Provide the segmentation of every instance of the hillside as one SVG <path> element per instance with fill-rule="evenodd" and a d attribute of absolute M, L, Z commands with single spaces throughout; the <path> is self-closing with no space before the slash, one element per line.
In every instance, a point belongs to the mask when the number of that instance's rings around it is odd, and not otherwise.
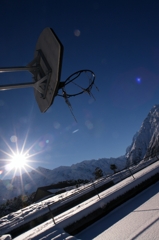
<path fill-rule="evenodd" d="M 125 156 L 128 160 L 128 164 L 130 165 L 139 163 L 143 158 L 147 158 L 150 156 L 155 156 L 156 153 L 159 152 L 159 144 L 158 146 L 159 140 L 159 105 L 155 105 L 148 114 L 144 121 L 143 122 L 139 131 L 134 135 L 132 143 L 130 147 L 128 147 L 127 152 Z"/>
<path fill-rule="evenodd" d="M 10 199 L 20 195 L 27 195 L 35 192 L 38 187 L 46 186 L 52 184 L 64 181 L 69 181 L 81 179 L 89 181 L 95 179 L 95 170 L 98 166 L 98 168 L 102 169 L 103 175 L 106 175 L 113 172 L 110 168 L 110 164 L 115 164 L 118 170 L 124 169 L 126 166 L 136 164 L 140 162 L 143 158 L 147 159 L 149 155 L 154 156 L 159 150 L 158 144 L 159 142 L 159 105 L 155 105 L 148 114 L 146 118 L 143 122 L 140 129 L 134 136 L 131 145 L 127 149 L 125 155 L 117 158 L 103 158 L 96 160 L 86 160 L 79 163 L 68 166 L 61 166 L 52 170 L 40 167 L 28 173 L 23 173 L 21 177 L 16 175 L 13 179 L 3 180 L 0 181 L 0 203 L 4 202 L 8 199 Z"/>
<path fill-rule="evenodd" d="M 123 157 L 115 158 L 117 159 L 113 158 L 108 159 L 104 158 L 97 160 L 91 160 L 83 161 L 80 163 L 74 164 L 71 166 L 61 166 L 52 170 L 47 169 L 40 167 L 28 173 L 23 173 L 22 176 L 23 182 L 23 186 L 21 183 L 21 177 L 16 175 L 13 179 L 9 180 L 1 180 L 0 185 L 0 201 L 1 203 L 6 201 L 6 200 L 22 194 L 30 194 L 35 191 L 39 187 L 46 186 L 52 184 L 59 183 L 57 182 L 76 180 L 81 179 L 91 181 L 89 180 L 95 179 L 95 175 L 94 173 L 96 168 L 98 167 L 102 169 L 103 175 L 106 175 L 113 172 L 110 168 L 110 163 L 115 163 L 119 170 L 123 169 L 124 168 L 126 164 L 126 160 L 124 156 Z"/>

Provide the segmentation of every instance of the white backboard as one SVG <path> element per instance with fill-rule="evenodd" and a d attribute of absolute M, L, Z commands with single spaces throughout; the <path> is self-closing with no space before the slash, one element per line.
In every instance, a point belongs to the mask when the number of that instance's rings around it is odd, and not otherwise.
<path fill-rule="evenodd" d="M 45 112 L 51 105 L 53 102 L 55 95 L 57 94 L 61 71 L 63 52 L 63 47 L 61 43 L 56 35 L 51 28 L 48 27 L 43 30 L 38 39 L 34 56 L 35 59 L 38 55 L 39 57 L 39 64 L 40 72 L 37 73 L 36 78 L 33 80 L 38 81 L 47 76 L 45 81 L 42 83 L 40 87 L 45 89 L 44 90 L 44 94 L 42 94 L 38 91 L 35 88 L 34 92 L 36 100 L 41 111 L 41 112 Z"/>

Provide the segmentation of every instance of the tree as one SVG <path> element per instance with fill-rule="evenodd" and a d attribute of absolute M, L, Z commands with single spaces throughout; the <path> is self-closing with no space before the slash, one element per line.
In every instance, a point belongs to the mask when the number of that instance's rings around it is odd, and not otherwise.
<path fill-rule="evenodd" d="M 111 164 L 110 167 L 110 169 L 114 171 L 114 175 L 117 171 L 117 166 L 115 164 Z"/>
<path fill-rule="evenodd" d="M 94 174 L 95 175 L 95 179 L 98 179 L 102 177 L 103 175 L 103 171 L 98 167 L 96 167 Z"/>

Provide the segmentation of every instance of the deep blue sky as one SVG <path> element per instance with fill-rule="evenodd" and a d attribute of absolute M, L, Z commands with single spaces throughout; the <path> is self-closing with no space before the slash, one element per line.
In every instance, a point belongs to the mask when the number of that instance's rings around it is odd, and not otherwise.
<path fill-rule="evenodd" d="M 44 151 L 32 159 L 38 161 L 31 164 L 32 167 L 42 166 L 51 169 L 63 165 L 68 166 L 81 161 L 106 157 L 117 157 L 125 154 L 126 147 L 131 144 L 133 135 L 137 132 L 152 106 L 159 103 L 159 1 L 118 1 L 96 0 L 34 0 L 22 1 L 2 0 L 0 11 L 0 67 L 27 65 L 33 58 L 36 42 L 40 34 L 45 27 L 51 27 L 56 33 L 64 47 L 61 81 L 65 80 L 72 73 L 81 69 L 91 69 L 96 74 L 96 84 L 99 89 L 99 93 L 94 87 L 93 91 L 96 101 L 91 101 L 89 96 L 85 95 L 70 99 L 76 117 L 78 122 L 76 123 L 63 99 L 56 97 L 54 103 L 46 113 L 42 114 L 39 110 L 34 98 L 33 89 L 20 89 L 0 92 L 0 149 L 9 152 L 5 142 L 14 150 L 16 150 L 16 144 L 13 140 L 13 136 L 17 137 L 17 143 L 20 150 L 27 133 L 28 135 L 25 147 L 26 151 L 35 141 L 36 143 L 29 154 Z M 0 73 L 0 84 L 32 81 L 31 73 Z M 0 152 L 1 166 L 5 165 L 5 155 Z M 76 37 L 75 30 L 80 30 L 80 35 Z M 3 166 L 0 171 L 2 178 L 4 173 Z"/>

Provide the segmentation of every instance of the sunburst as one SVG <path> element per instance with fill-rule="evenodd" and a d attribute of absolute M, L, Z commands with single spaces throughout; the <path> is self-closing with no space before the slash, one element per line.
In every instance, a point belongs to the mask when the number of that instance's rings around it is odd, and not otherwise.
<path fill-rule="evenodd" d="M 32 163 L 37 161 L 35 160 L 34 159 L 35 155 L 42 153 L 44 151 L 39 151 L 35 153 L 31 154 L 30 153 L 31 151 L 38 141 L 38 140 L 32 144 L 29 148 L 25 149 L 26 148 L 27 134 L 26 136 L 21 149 L 19 149 L 17 141 L 16 144 L 16 150 L 13 150 L 13 149 L 4 138 L 2 138 L 9 150 L 8 152 L 5 151 L 1 149 L 0 150 L 6 157 L 0 160 L 3 161 L 5 163 L 3 167 L 5 169 L 5 173 L 4 177 L 5 177 L 11 173 L 13 170 L 13 177 L 17 174 L 21 176 L 23 172 L 26 172 L 29 176 L 28 171 L 31 170 L 36 170 L 32 167 Z"/>
<path fill-rule="evenodd" d="M 15 152 L 13 157 L 12 155 L 10 166 L 11 168 L 18 169 L 20 170 L 26 166 L 27 162 L 27 156 L 25 154 L 17 153 L 15 155 Z"/>

